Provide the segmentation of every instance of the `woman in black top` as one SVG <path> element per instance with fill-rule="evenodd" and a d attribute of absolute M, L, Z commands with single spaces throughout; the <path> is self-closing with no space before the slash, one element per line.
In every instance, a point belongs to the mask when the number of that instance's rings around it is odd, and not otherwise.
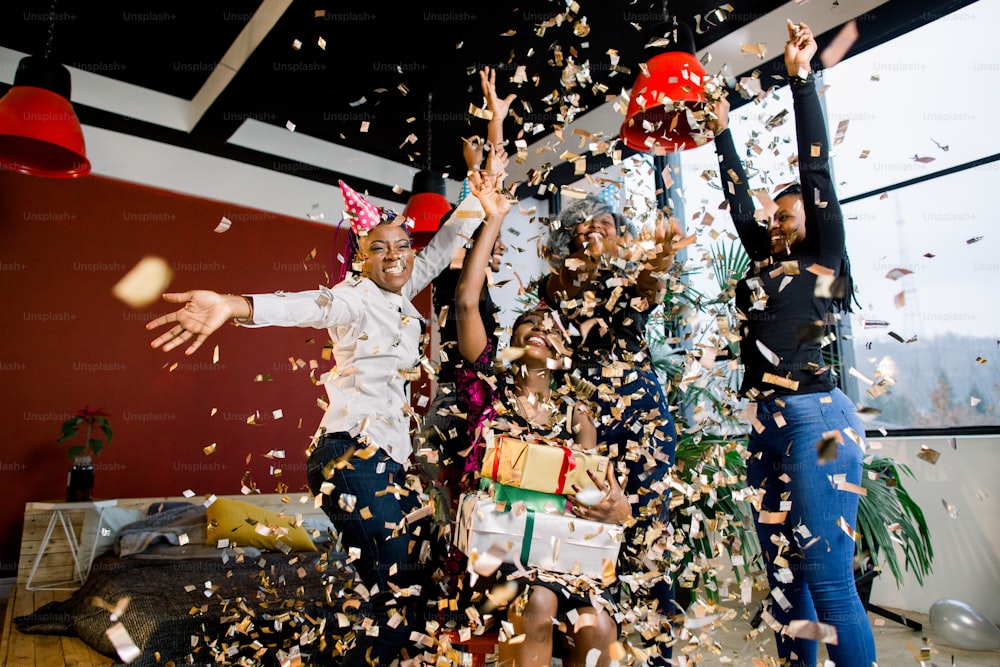
<path fill-rule="evenodd" d="M 756 529 L 765 557 L 771 592 L 769 614 L 782 628 L 776 635 L 779 656 L 792 665 L 816 665 L 818 636 L 826 642 L 830 659 L 839 667 L 870 667 L 876 660 L 871 627 L 853 582 L 856 519 L 865 443 L 863 426 L 852 401 L 835 386 L 832 369 L 823 361 L 822 348 L 827 325 L 849 309 L 853 293 L 842 214 L 833 185 L 828 154 L 830 142 L 809 62 L 818 47 L 807 25 L 789 22 L 785 57 L 795 113 L 800 183 L 783 190 L 771 202 L 764 196 L 762 210 L 756 212 L 747 180 L 728 128 L 728 102 L 724 99 L 710 108 L 717 116 L 707 124 L 714 133 L 724 191 L 737 232 L 752 262 L 736 290 L 737 315 L 741 321 L 741 359 L 745 370 L 740 394 L 757 404 L 749 441 L 748 484 L 758 491 L 754 511 Z"/>

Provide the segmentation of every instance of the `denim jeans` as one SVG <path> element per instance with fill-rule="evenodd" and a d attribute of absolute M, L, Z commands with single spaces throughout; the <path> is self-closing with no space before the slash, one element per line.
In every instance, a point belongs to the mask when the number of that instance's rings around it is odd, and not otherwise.
<path fill-rule="evenodd" d="M 371 658 L 386 666 L 399 656 L 401 649 L 408 646 L 411 630 L 423 628 L 422 615 L 427 590 L 421 595 L 396 597 L 393 591 L 427 584 L 428 565 L 419 561 L 421 546 L 410 541 L 427 539 L 429 532 L 429 522 L 426 518 L 393 533 L 392 526 L 402 526 L 404 517 L 420 506 L 415 494 L 383 493 L 387 487 L 394 484 L 403 487 L 406 470 L 381 450 L 367 460 L 354 456 L 347 459 L 348 465 L 334 468 L 329 478 L 324 478 L 324 469 L 330 461 L 341 458 L 350 448 L 362 449 L 357 441 L 347 433 L 331 433 L 323 436 L 308 459 L 307 478 L 313 495 L 320 493 L 322 482 L 331 482 L 335 488 L 323 498 L 323 509 L 339 532 L 345 549 L 353 547 L 360 550 L 360 557 L 352 562 L 357 574 L 371 593 L 372 618 L 380 631 L 376 638 L 360 631 L 357 645 L 345 655 L 343 665 L 367 665 L 366 652 L 371 649 Z M 404 620 L 393 628 L 389 625 L 390 616 L 402 614 Z"/>
<path fill-rule="evenodd" d="M 638 503 L 633 508 L 633 514 L 638 516 L 641 509 L 655 501 L 659 503 L 658 511 L 639 521 L 636 526 L 640 530 L 654 522 L 669 524 L 669 487 L 659 492 L 649 491 L 654 484 L 667 478 L 674 461 L 677 438 L 674 419 L 669 411 L 664 390 L 654 370 L 637 370 L 638 377 L 616 389 L 616 394 L 611 401 L 601 400 L 598 391 L 593 395 L 600 408 L 600 420 L 597 430 L 598 444 L 618 444 L 618 456 L 625 456 L 629 441 L 642 443 L 641 455 L 637 460 L 630 456 L 626 461 L 629 472 L 625 492 L 629 494 L 638 494 Z M 672 581 L 666 577 L 654 585 L 644 596 L 656 601 L 659 612 L 672 617 L 675 611 Z M 660 646 L 660 656 L 652 656 L 649 665 L 665 665 L 672 656 L 671 647 Z M 622 397 L 628 397 L 628 407 L 623 409 L 620 417 L 605 421 L 604 417 L 623 407 L 618 404 Z M 609 381 L 596 376 L 589 378 L 596 385 Z M 651 414 L 659 414 L 656 418 L 651 418 Z"/>
<path fill-rule="evenodd" d="M 771 593 L 770 614 L 784 626 L 794 619 L 816 621 L 836 627 L 838 644 L 827 644 L 828 656 L 839 667 L 869 667 L 876 661 L 874 642 L 869 620 L 855 587 L 853 562 L 856 544 L 846 529 L 855 530 L 859 495 L 837 486 L 841 480 L 860 486 L 863 472 L 863 450 L 844 430 L 850 428 L 862 439 L 865 430 L 852 401 L 838 389 L 829 392 L 776 396 L 757 403 L 757 418 L 764 430 L 751 429 L 747 473 L 749 487 L 765 491 L 760 509 L 767 512 L 788 511 L 784 522 L 767 523 L 779 517 L 766 517 L 762 524 L 758 511 L 754 511 L 755 526 L 764 556 Z M 815 640 L 793 639 L 783 634 L 776 637 L 779 656 L 795 667 L 816 666 L 818 645 Z M 818 445 L 830 431 L 839 431 L 844 441 L 826 450 L 821 461 Z M 787 560 L 787 571 L 775 566 L 776 556 Z M 779 555 L 779 544 L 788 545 Z"/>

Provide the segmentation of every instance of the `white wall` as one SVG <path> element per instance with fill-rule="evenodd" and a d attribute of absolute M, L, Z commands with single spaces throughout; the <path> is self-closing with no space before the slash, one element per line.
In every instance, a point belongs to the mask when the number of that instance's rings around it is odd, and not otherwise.
<path fill-rule="evenodd" d="M 997 483 L 997 475 L 1000 470 L 1000 436 L 969 436 L 956 438 L 936 437 L 920 437 L 871 440 L 870 444 L 881 447 L 881 453 L 909 466 L 916 478 L 904 479 L 904 485 L 923 512 L 929 527 L 934 551 L 933 572 L 920 586 L 910 573 L 900 588 L 887 570 L 875 580 L 870 601 L 876 605 L 926 613 L 935 601 L 945 598 L 958 599 L 970 605 L 996 622 L 1000 621 L 1000 487 Z M 936 463 L 932 464 L 917 457 L 923 445 L 941 453 Z M 944 504 L 953 506 L 952 516 Z"/>

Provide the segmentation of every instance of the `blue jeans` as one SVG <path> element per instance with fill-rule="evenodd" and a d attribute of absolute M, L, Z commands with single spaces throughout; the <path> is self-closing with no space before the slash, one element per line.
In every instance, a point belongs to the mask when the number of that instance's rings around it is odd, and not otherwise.
<path fill-rule="evenodd" d="M 599 392 L 595 392 L 594 397 L 601 411 L 597 434 L 598 443 L 618 446 L 617 457 L 625 457 L 630 441 L 640 443 L 638 460 L 630 456 L 626 461 L 629 473 L 625 493 L 638 495 L 638 504 L 632 508 L 636 516 L 652 502 L 658 502 L 655 512 L 649 512 L 637 522 L 636 529 L 641 530 L 657 522 L 665 525 L 669 523 L 669 487 L 660 492 L 650 491 L 654 484 L 667 478 L 673 465 L 677 439 L 675 423 L 669 409 L 663 388 L 654 370 L 637 370 L 637 378 L 615 389 L 616 395 L 609 400 L 601 399 Z M 647 595 L 656 602 L 660 613 L 671 616 L 675 613 L 672 581 L 666 577 L 654 585 Z M 672 654 L 671 647 L 660 647 L 660 657 L 653 656 L 651 665 L 665 665 Z M 619 417 L 607 421 L 604 417 L 621 408 L 618 401 L 623 397 L 629 397 L 629 403 Z M 588 378 L 595 384 L 608 384 L 609 380 L 598 375 Z"/>
<path fill-rule="evenodd" d="M 855 529 L 859 496 L 853 492 L 836 488 L 839 479 L 860 486 L 863 472 L 863 450 L 844 430 L 849 427 L 863 439 L 865 430 L 852 401 L 838 389 L 828 392 L 770 397 L 757 403 L 757 418 L 764 430 L 751 429 L 747 470 L 748 486 L 765 491 L 760 509 L 770 513 L 788 510 L 784 522 L 768 523 L 781 517 L 766 517 L 762 524 L 759 512 L 754 511 L 756 530 L 765 559 L 771 594 L 770 614 L 784 626 L 794 619 L 817 621 L 836 627 L 838 644 L 827 644 L 828 656 L 839 667 L 869 667 L 877 659 L 869 619 L 856 590 L 853 565 L 856 543 L 841 525 Z M 779 656 L 795 667 L 816 666 L 818 642 L 781 635 L 776 637 Z M 828 451 L 821 462 L 817 445 L 830 431 L 839 431 L 844 440 Z M 792 581 L 773 564 L 779 555 L 786 560 Z M 774 594 L 778 588 L 786 601 L 787 609 Z M 777 543 L 787 544 L 788 548 L 780 554 Z"/>
<path fill-rule="evenodd" d="M 376 590 L 370 597 L 372 618 L 379 629 L 378 637 L 368 636 L 363 630 L 358 632 L 358 644 L 345 655 L 343 665 L 367 666 L 366 653 L 371 648 L 371 659 L 379 658 L 379 664 L 387 665 L 400 656 L 400 650 L 409 645 L 410 630 L 424 628 L 422 614 L 427 590 L 421 595 L 396 597 L 392 589 L 405 589 L 411 586 L 427 585 L 428 565 L 419 561 L 421 546 L 410 541 L 427 539 L 430 532 L 429 520 L 425 519 L 395 531 L 386 525 L 403 526 L 403 517 L 419 507 L 419 501 L 412 492 L 407 495 L 383 492 L 390 485 L 404 486 L 406 470 L 381 450 L 367 460 L 354 456 L 346 460 L 350 465 L 334 468 L 329 478 L 323 475 L 328 462 L 341 458 L 351 448 L 363 448 L 347 433 L 331 433 L 323 436 L 308 459 L 307 478 L 313 495 L 319 494 L 323 481 L 335 485 L 330 494 L 323 496 L 323 509 L 339 532 L 345 549 L 353 547 L 360 550 L 360 556 L 352 564 L 357 574 L 371 592 Z M 399 613 L 405 619 L 394 628 L 389 625 L 390 616 Z"/>

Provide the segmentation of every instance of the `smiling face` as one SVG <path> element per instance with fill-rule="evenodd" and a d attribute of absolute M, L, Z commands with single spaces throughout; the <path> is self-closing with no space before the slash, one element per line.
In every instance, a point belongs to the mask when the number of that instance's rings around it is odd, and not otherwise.
<path fill-rule="evenodd" d="M 778 207 L 768 228 L 771 255 L 777 256 L 788 253 L 791 248 L 802 241 L 806 235 L 805 214 L 801 194 L 788 194 L 778 198 L 775 203 Z"/>
<path fill-rule="evenodd" d="M 359 255 L 363 260 L 361 273 L 382 289 L 390 292 L 399 293 L 412 275 L 414 255 L 410 239 L 405 229 L 395 223 L 379 224 L 369 230 L 367 234 L 359 239 Z"/>
<path fill-rule="evenodd" d="M 590 217 L 577 224 L 574 229 L 573 238 L 576 249 L 586 249 L 592 242 L 602 247 L 607 239 L 613 240 L 618 238 L 618 232 L 614 216 L 609 213 Z"/>
<path fill-rule="evenodd" d="M 553 325 L 552 321 L 543 310 L 536 309 L 522 314 L 515 322 L 511 332 L 510 344 L 514 347 L 518 347 L 524 350 L 522 361 L 529 362 L 534 361 L 544 365 L 548 359 L 555 358 L 557 354 L 549 336 L 556 335 L 550 331 Z"/>

